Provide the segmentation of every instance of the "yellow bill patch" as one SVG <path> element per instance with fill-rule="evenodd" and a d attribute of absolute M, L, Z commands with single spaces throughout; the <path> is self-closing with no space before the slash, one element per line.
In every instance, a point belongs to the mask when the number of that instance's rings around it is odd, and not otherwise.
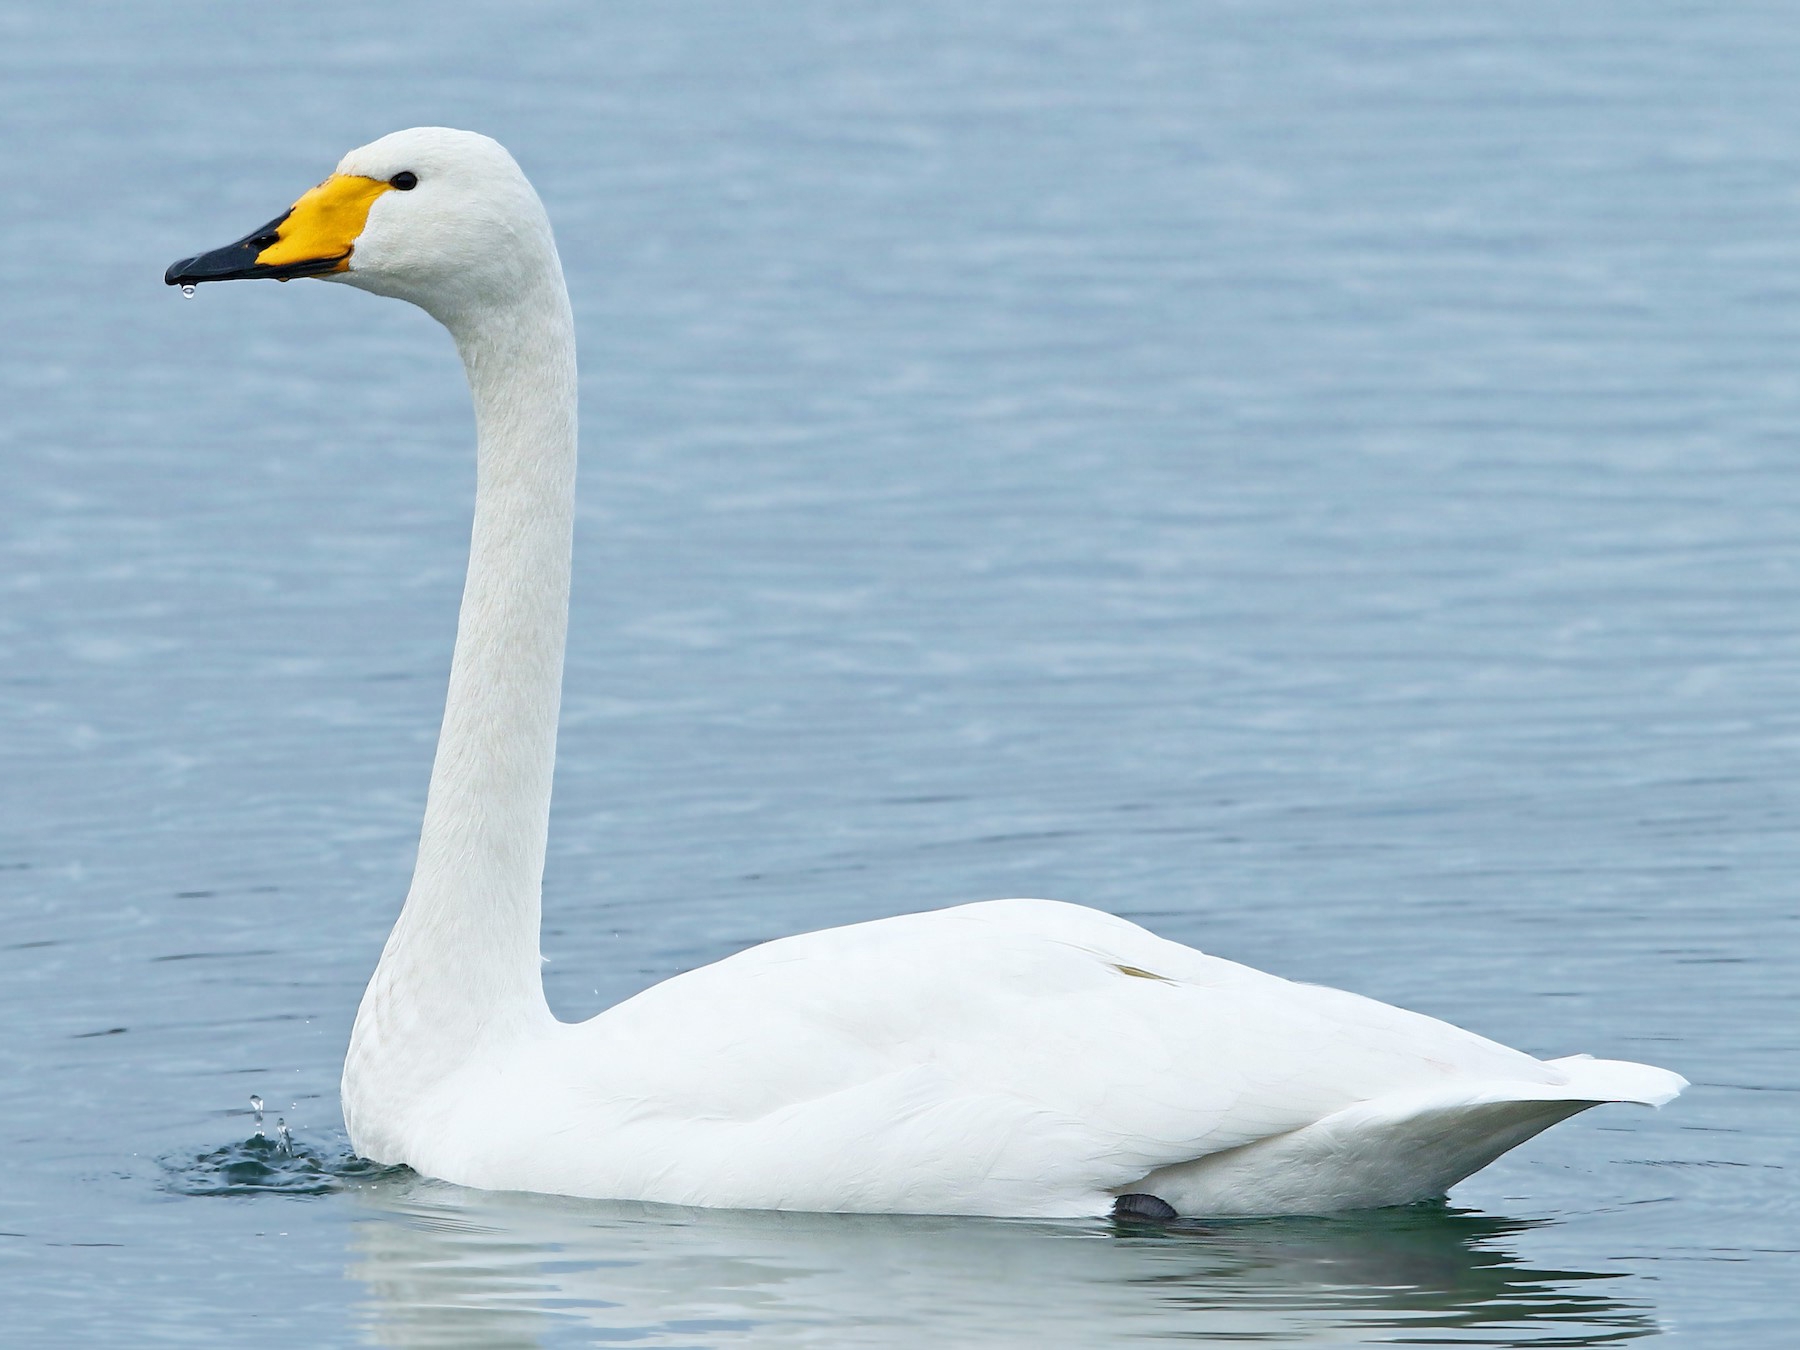
<path fill-rule="evenodd" d="M 325 259 L 337 259 L 337 271 L 346 270 L 353 245 L 365 227 L 370 208 L 377 197 L 391 188 L 388 182 L 355 175 L 335 174 L 300 197 L 280 224 L 276 242 L 259 252 L 255 260 L 258 266 L 282 266 Z"/>

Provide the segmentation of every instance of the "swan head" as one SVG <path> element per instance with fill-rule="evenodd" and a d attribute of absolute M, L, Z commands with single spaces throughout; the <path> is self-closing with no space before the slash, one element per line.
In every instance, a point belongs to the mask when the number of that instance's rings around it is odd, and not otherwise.
<path fill-rule="evenodd" d="M 301 196 L 286 212 L 232 244 L 176 262 L 165 272 L 165 283 L 184 286 L 235 279 L 316 277 L 411 301 L 447 322 L 460 310 L 491 305 L 533 289 L 532 283 L 547 272 L 561 278 L 548 222 L 536 193 L 508 152 L 488 136 L 445 128 L 416 128 L 393 133 L 344 155 L 334 174 Z"/>

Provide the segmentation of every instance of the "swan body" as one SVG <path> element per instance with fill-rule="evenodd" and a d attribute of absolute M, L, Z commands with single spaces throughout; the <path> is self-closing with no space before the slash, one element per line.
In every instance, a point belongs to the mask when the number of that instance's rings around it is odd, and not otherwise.
<path fill-rule="evenodd" d="M 414 881 L 358 1012 L 342 1080 L 344 1116 L 358 1153 L 467 1186 L 717 1207 L 1068 1217 L 1106 1214 L 1122 1196 L 1152 1196 L 1184 1214 L 1316 1213 L 1429 1199 L 1549 1125 L 1600 1102 L 1665 1103 L 1686 1081 L 1662 1068 L 1581 1056 L 1544 1062 L 1440 1021 L 1341 991 L 1297 984 L 1164 940 L 1125 920 L 1081 906 L 1025 898 L 968 905 L 782 938 L 668 980 L 579 1025 L 559 1022 L 545 1004 L 539 968 L 540 894 L 566 628 L 576 440 L 574 329 L 550 227 L 533 189 L 501 146 L 472 133 L 426 128 L 396 133 L 348 154 L 335 173 L 260 232 L 169 268 L 171 285 L 258 276 L 320 276 L 417 303 L 449 328 L 465 364 L 477 413 L 478 485 L 469 570 Z"/>
<path fill-rule="evenodd" d="M 1189 1214 L 1313 1212 L 1391 1204 L 1437 1195 L 1514 1144 L 1598 1100 L 1664 1100 L 1680 1081 L 1658 1069 L 1583 1059 L 1546 1063 L 1433 1019 L 1334 989 L 1300 985 L 1164 940 L 1124 920 L 1077 905 L 1019 898 L 896 917 L 771 941 L 661 983 L 580 1025 L 544 1017 L 478 1052 L 392 1117 L 357 1123 L 358 1150 L 475 1186 L 731 1207 L 1069 1217 L 1105 1214 L 1119 1195 L 1149 1192 Z"/>

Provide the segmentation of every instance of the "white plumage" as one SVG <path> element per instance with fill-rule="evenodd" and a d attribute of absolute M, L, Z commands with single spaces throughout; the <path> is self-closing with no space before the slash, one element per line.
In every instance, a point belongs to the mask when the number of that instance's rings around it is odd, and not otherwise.
<path fill-rule="evenodd" d="M 1337 990 L 1296 984 L 1162 939 L 1107 913 L 1050 901 L 1008 899 L 782 938 L 664 982 L 582 1025 L 542 1024 L 536 1034 L 471 1061 L 442 1085 L 413 1125 L 404 1157 L 422 1170 L 475 1185 L 733 1207 L 1062 1216 L 1104 1214 L 1120 1193 L 1150 1192 L 1187 1214 L 1310 1212 L 1406 1202 L 1438 1194 L 1525 1137 L 1599 1100 L 1665 1101 L 1682 1083 L 1661 1069 L 1582 1059 L 1549 1064 L 1433 1019 Z"/>
<path fill-rule="evenodd" d="M 480 474 L 468 581 L 413 887 L 360 1008 L 343 1078 L 344 1114 L 359 1153 L 470 1186 L 726 1207 L 1043 1216 L 1103 1215 L 1120 1195 L 1151 1194 L 1186 1214 L 1318 1212 L 1431 1198 L 1542 1128 L 1601 1101 L 1666 1102 L 1686 1084 L 1661 1068 L 1581 1057 L 1545 1062 L 1432 1019 L 1339 991 L 1292 983 L 1167 941 L 1107 913 L 1050 901 L 1006 899 L 777 939 L 658 985 L 581 1025 L 556 1022 L 544 1002 L 538 959 L 539 899 L 565 633 L 576 436 L 573 328 L 550 229 L 532 188 L 499 145 L 468 133 L 422 128 L 391 135 L 344 158 L 340 199 L 373 202 L 329 278 L 415 302 L 448 326 L 466 363 L 477 414 Z M 280 268 L 330 245 L 328 225 L 308 222 L 308 194 L 281 227 Z M 170 281 L 277 274 L 271 264 L 204 268 L 223 251 L 172 267 Z"/>

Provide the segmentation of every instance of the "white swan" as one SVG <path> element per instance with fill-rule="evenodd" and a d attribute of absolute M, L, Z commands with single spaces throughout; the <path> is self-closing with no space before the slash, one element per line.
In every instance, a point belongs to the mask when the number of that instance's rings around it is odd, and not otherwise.
<path fill-rule="evenodd" d="M 1649 1066 L 1579 1057 L 1544 1062 L 1439 1021 L 1336 990 L 1296 984 L 1161 939 L 1125 920 L 1070 904 L 1018 898 L 898 917 L 776 940 L 657 985 L 583 1024 L 562 1024 L 547 1009 L 539 971 L 540 896 L 566 628 L 576 447 L 576 370 L 571 312 L 549 224 L 535 192 L 502 146 L 471 133 L 429 127 L 396 133 L 355 151 L 282 217 L 238 243 L 173 265 L 170 285 L 249 277 L 321 276 L 417 303 L 450 329 L 465 365 L 477 415 L 479 474 L 471 553 L 443 722 L 411 889 L 360 1006 L 341 1083 L 345 1120 L 359 1154 L 469 1186 L 720 1207 L 1036 1216 L 1300 1213 L 1394 1204 L 1432 1197 L 1549 1125 L 1602 1101 L 1662 1104 L 1686 1086 L 1680 1075 Z"/>

